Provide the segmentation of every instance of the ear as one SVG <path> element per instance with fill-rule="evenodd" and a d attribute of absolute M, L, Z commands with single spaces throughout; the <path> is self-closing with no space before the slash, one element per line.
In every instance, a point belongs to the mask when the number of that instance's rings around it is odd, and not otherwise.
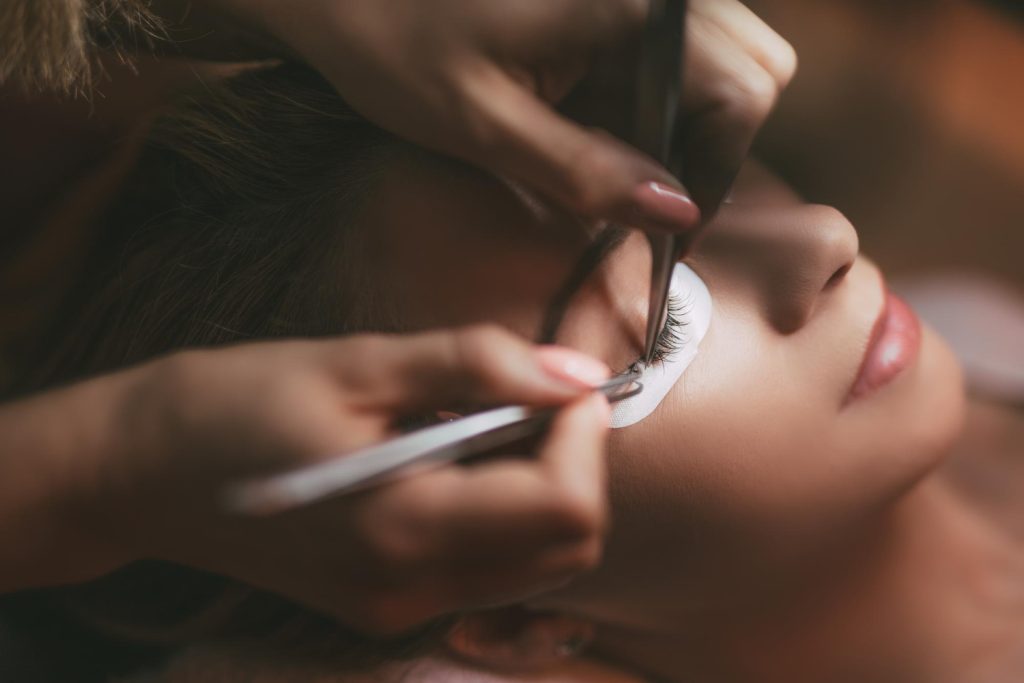
<path fill-rule="evenodd" d="M 587 620 L 559 614 L 528 611 L 520 606 L 464 615 L 447 636 L 446 644 L 452 654 L 475 665 L 494 670 L 515 671 L 537 670 L 574 657 L 582 651 L 593 638 L 594 626 Z"/>

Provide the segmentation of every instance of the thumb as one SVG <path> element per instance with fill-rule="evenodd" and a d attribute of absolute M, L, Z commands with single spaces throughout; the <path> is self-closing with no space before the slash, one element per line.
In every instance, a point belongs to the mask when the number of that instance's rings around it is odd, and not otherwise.
<path fill-rule="evenodd" d="M 603 131 L 585 128 L 560 114 L 532 91 L 498 68 L 488 68 L 475 75 L 469 87 L 468 105 L 477 125 L 467 127 L 471 132 L 467 154 L 471 160 L 517 181 L 577 213 L 651 231 L 685 232 L 696 228 L 700 219 L 699 209 L 680 185 L 664 168 L 632 147 Z"/>
<path fill-rule="evenodd" d="M 508 403 L 523 403 L 533 405 L 555 405 L 570 401 L 607 379 L 611 373 L 605 364 L 580 352 L 562 347 L 548 346 L 538 347 L 499 326 L 484 325 L 404 336 L 365 336 L 359 342 L 363 348 L 348 348 L 345 353 L 336 353 L 338 374 L 348 390 L 367 408 L 407 412 L 453 407 Z"/>

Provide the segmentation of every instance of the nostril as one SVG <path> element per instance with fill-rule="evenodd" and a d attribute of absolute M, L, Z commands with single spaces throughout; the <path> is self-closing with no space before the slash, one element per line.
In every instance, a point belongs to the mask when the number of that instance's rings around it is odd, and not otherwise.
<path fill-rule="evenodd" d="M 847 263 L 836 270 L 827 281 L 823 289 L 826 290 L 830 289 L 838 285 L 846 276 L 852 267 L 852 263 Z"/>

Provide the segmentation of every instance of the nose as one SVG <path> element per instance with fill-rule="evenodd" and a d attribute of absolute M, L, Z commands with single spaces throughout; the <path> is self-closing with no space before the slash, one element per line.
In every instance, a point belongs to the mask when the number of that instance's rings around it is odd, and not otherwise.
<path fill-rule="evenodd" d="M 725 205 L 700 244 L 695 259 L 700 268 L 707 269 L 717 297 L 719 292 L 727 296 L 742 289 L 757 302 L 765 318 L 776 331 L 790 335 L 802 328 L 812 317 L 817 306 L 830 291 L 840 286 L 857 255 L 859 247 L 856 231 L 847 219 L 836 209 L 815 204 L 790 207 L 751 207 Z"/>

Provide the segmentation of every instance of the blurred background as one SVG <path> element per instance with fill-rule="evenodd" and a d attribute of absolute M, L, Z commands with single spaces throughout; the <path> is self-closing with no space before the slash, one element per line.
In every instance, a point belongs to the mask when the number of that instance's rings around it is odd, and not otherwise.
<path fill-rule="evenodd" d="M 757 145 L 757 154 L 797 188 L 808 200 L 837 206 L 850 217 L 860 232 L 863 249 L 889 272 L 910 275 L 956 268 L 981 270 L 1024 291 L 1024 2 L 1017 0 L 750 0 L 746 3 L 794 46 L 800 58 L 799 72 Z"/>

